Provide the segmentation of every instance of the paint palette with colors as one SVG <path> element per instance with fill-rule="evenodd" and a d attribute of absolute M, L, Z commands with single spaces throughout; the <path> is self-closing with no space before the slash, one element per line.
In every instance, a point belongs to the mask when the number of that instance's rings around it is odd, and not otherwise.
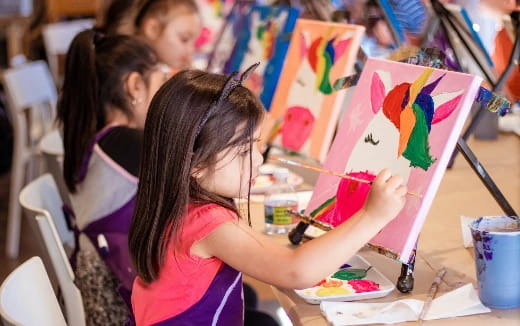
<path fill-rule="evenodd" d="M 346 264 L 342 266 L 334 273 L 314 286 L 310 288 L 294 291 L 309 304 L 318 304 L 322 301 L 353 301 L 383 297 L 390 293 L 396 286 L 380 272 L 369 264 L 369 262 L 357 254 L 349 260 Z"/>

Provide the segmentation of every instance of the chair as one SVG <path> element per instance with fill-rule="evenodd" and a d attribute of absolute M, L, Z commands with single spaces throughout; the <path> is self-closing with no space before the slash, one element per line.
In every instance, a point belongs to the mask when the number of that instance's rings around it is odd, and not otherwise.
<path fill-rule="evenodd" d="M 8 275 L 0 287 L 0 312 L 1 318 L 5 326 L 56 326 L 67 325 L 41 259 L 35 256 L 25 262 Z"/>
<path fill-rule="evenodd" d="M 70 325 L 79 326 L 85 325 L 85 317 L 81 295 L 79 290 L 74 283 L 74 274 L 65 251 L 64 246 L 68 246 L 72 247 L 74 243 L 74 236 L 72 232 L 68 230 L 62 210 L 62 203 L 55 182 L 50 174 L 44 174 L 27 185 L 20 193 L 20 203 L 31 222 L 36 222 L 52 264 L 53 269 L 57 277 L 59 286 L 63 295 L 67 320 Z"/>
<path fill-rule="evenodd" d="M 52 175 L 57 186 L 62 200 L 68 207 L 73 207 L 69 196 L 69 192 L 63 176 L 63 158 L 64 152 L 62 138 L 58 130 L 54 130 L 46 135 L 41 139 L 39 146 L 39 151 L 42 155 L 46 164 L 47 169 Z"/>
<path fill-rule="evenodd" d="M 49 130 L 51 130 L 56 113 L 57 92 L 51 76 L 46 64 L 42 61 L 27 63 L 4 71 L 2 80 L 6 94 L 8 111 L 13 125 L 13 156 L 11 174 L 6 250 L 9 257 L 14 258 L 18 257 L 21 220 L 20 208 L 17 198 L 26 178 L 26 171 L 27 165 L 36 153 L 36 145 L 39 138 Z M 33 173 L 33 168 L 28 171 Z"/>
<path fill-rule="evenodd" d="M 64 64 L 64 58 L 72 41 L 77 34 L 86 29 L 92 28 L 95 22 L 93 19 L 81 19 L 69 21 L 61 22 L 45 25 L 42 32 L 45 49 L 50 69 L 57 85 L 61 85 L 62 79 L 62 75 Z"/>
<path fill-rule="evenodd" d="M 97 12 L 101 6 L 101 2 L 107 2 L 102 0 L 46 0 L 47 10 L 47 16 L 50 22 L 55 22 L 65 17 L 69 18 L 74 17 L 96 16 Z"/>

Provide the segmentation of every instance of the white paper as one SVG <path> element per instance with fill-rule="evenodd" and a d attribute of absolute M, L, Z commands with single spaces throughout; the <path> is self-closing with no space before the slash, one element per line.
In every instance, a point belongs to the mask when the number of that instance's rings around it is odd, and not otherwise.
<path fill-rule="evenodd" d="M 382 303 L 340 302 L 323 302 L 319 305 L 325 317 L 335 326 L 350 325 L 389 324 L 417 320 L 423 306 L 424 302 L 420 300 L 410 299 L 405 299 L 392 302 Z M 476 292 L 471 284 L 467 284 L 462 287 L 447 293 L 433 300 L 424 320 L 429 320 L 469 315 L 490 312 L 491 310 L 483 305 L 480 301 Z"/>
<path fill-rule="evenodd" d="M 475 314 L 490 312 L 491 310 L 482 304 L 478 296 L 471 283 L 469 283 L 457 289 L 447 293 L 433 300 L 429 310 L 425 316 L 425 320 L 428 320 L 470 315 Z"/>

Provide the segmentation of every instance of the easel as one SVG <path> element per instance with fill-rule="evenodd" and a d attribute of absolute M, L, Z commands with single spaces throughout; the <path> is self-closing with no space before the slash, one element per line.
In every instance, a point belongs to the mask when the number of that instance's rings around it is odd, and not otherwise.
<path fill-rule="evenodd" d="M 462 34 L 465 33 L 471 37 L 468 31 L 458 19 L 437 0 L 431 0 L 432 7 L 437 16 L 438 23 L 447 40 L 451 48 L 454 48 L 450 40 L 448 28 L 446 24 L 449 24 L 452 29 L 460 40 L 467 51 L 483 73 L 487 81 L 491 86 L 493 92 L 499 92 L 503 87 L 509 76 L 520 58 L 520 23 L 514 14 L 511 17 L 515 26 L 515 40 L 512 52 L 505 70 L 496 82 L 493 77 L 489 75 L 484 67 L 485 63 L 481 62 L 472 51 L 469 45 Z M 463 133 L 461 138 L 465 143 L 471 134 L 472 134 L 486 112 L 486 110 L 481 106 L 472 118 L 467 128 Z M 457 150 L 453 153 L 447 168 L 452 167 L 457 154 L 463 148 L 470 148 L 466 145 L 460 147 L 458 143 Z M 430 29 L 430 33 L 435 33 L 439 27 Z M 457 63 L 461 67 L 460 60 L 454 52 Z"/>
<path fill-rule="evenodd" d="M 458 140 L 456 148 L 464 157 L 476 173 L 502 209 L 508 215 L 515 217 L 516 213 L 501 192 L 475 155 L 471 150 L 466 141 L 473 131 L 485 112 L 485 107 L 481 105 L 478 111 L 474 116 L 469 125 L 463 134 Z M 448 30 L 443 19 L 444 16 L 475 61 L 485 74 L 485 71 L 478 59 L 470 49 L 464 38 L 461 34 L 461 30 L 467 32 L 466 28 L 461 28 L 461 23 L 453 17 L 453 15 L 437 0 L 432 0 L 432 6 L 437 15 L 444 33 L 448 36 Z M 486 74 L 486 78 L 492 86 L 492 91 L 497 92 L 501 90 L 514 67 L 518 63 L 514 62 L 520 59 L 520 23 L 516 21 L 516 37 L 512 52 L 506 69 L 497 82 L 494 84 L 492 78 Z M 455 151 L 447 168 L 452 166 L 456 153 Z M 454 26 L 457 22 L 460 26 Z M 460 66 L 460 61 L 458 60 Z"/>
<path fill-rule="evenodd" d="M 493 91 L 496 92 L 500 91 L 504 86 L 507 79 L 510 75 L 520 59 L 520 23 L 516 23 L 516 35 L 514 44 L 512 52 L 507 65 L 506 70 L 502 74 L 496 83 L 493 87 Z M 467 140 L 473 132 L 485 113 L 481 106 L 476 113 L 465 131 L 462 136 L 462 140 Z M 448 167 L 449 169 L 452 166 L 457 152 L 454 152 Z"/>
<path fill-rule="evenodd" d="M 459 138 L 457 145 L 457 149 L 462 153 L 472 168 L 477 174 L 488 190 L 506 214 L 515 217 L 516 213 L 506 199 L 500 190 L 489 175 L 485 169 L 480 163 L 463 138 Z M 399 291 L 403 293 L 410 292 L 413 288 L 414 279 L 413 276 L 413 272 L 415 265 L 415 250 L 407 264 L 403 263 L 401 268 L 401 272 L 396 285 Z M 289 240 L 294 244 L 298 244 L 305 238 L 304 234 L 309 225 L 319 226 L 308 217 L 307 220 L 300 218 L 301 222 L 289 233 Z"/>
<path fill-rule="evenodd" d="M 477 174 L 488 190 L 506 214 L 512 216 L 517 215 L 513 209 L 497 186 L 471 150 L 467 144 L 464 138 L 459 138 L 456 148 L 462 153 L 472 168 Z M 406 263 L 402 263 L 401 272 L 396 285 L 400 292 L 405 293 L 412 291 L 414 283 L 413 273 L 415 265 L 415 251 L 406 265 Z M 294 229 L 289 233 L 289 240 L 295 245 L 300 243 L 306 236 L 304 234 L 310 223 L 301 220 Z M 459 33 L 459 38 L 464 42 L 465 42 L 464 38 Z M 359 70 L 360 66 L 358 63 L 355 70 Z M 267 158 L 268 150 L 265 154 L 264 158 Z M 475 56 L 474 60 L 478 60 Z M 486 111 L 481 108 L 481 111 Z M 435 2 L 436 0 L 431 1 Z"/>

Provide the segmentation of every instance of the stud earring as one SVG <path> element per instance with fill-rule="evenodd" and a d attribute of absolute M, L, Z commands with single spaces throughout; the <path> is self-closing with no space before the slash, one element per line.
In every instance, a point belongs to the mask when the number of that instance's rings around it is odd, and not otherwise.
<path fill-rule="evenodd" d="M 136 98 L 134 98 L 131 103 L 131 104 L 135 106 L 135 105 L 143 102 L 143 99 L 141 98 L 134 99 Z"/>

